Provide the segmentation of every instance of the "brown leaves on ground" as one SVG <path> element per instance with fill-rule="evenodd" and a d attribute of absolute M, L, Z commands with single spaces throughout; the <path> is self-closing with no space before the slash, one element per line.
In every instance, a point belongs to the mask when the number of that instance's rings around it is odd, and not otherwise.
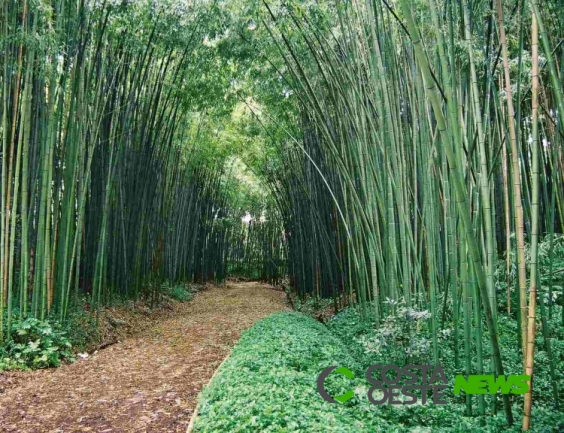
<path fill-rule="evenodd" d="M 284 308 L 284 293 L 257 283 L 228 283 L 224 288 L 216 287 L 200 293 L 189 303 L 175 304 L 173 313 L 135 335 L 92 355 L 87 359 L 53 370 L 11 373 L 3 378 L 12 382 L 0 397 L 0 432 L 94 432 L 98 433 L 133 432 L 184 432 L 196 406 L 197 395 L 238 339 L 242 331 L 261 318 Z"/>

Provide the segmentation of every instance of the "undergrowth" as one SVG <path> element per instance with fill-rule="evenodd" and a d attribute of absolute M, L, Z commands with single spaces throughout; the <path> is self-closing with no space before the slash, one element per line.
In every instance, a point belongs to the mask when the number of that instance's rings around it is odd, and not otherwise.
<path fill-rule="evenodd" d="M 429 312 L 398 308 L 395 315 L 388 317 L 378 326 L 373 318 L 368 317 L 363 319 L 356 309 L 350 307 L 333 318 L 328 323 L 329 330 L 343 341 L 365 371 L 372 364 L 394 364 L 401 367 L 407 364 L 433 364 L 432 337 L 426 318 Z M 435 428 L 444 427 L 455 428 L 458 421 L 463 420 L 476 428 L 490 429 L 494 431 L 520 431 L 523 395 L 510 395 L 515 419 L 515 428 L 507 428 L 500 395 L 497 399 L 497 413 L 492 416 L 492 404 L 490 395 L 485 397 L 486 416 L 465 417 L 465 396 L 453 394 L 454 377 L 458 374 L 465 375 L 463 340 L 461 334 L 459 344 L 459 359 L 456 364 L 451 327 L 446 326 L 439 333 L 439 361 L 449 382 L 449 388 L 445 394 L 448 404 L 443 406 L 413 406 L 407 410 L 410 417 L 397 419 L 409 426 L 426 426 Z M 555 409 L 550 379 L 549 365 L 543 338 L 539 331 L 536 345 L 533 416 L 534 420 L 532 431 L 541 432 L 564 431 L 564 412 Z M 500 314 L 498 318 L 499 339 L 505 375 L 522 374 L 521 352 L 516 343 L 518 338 L 516 322 Z M 552 350 L 556 365 L 556 375 L 559 388 L 559 400 L 564 403 L 564 331 L 559 324 L 561 309 L 556 307 L 558 311 L 551 323 Z M 488 334 L 484 333 L 483 344 L 484 375 L 493 372 Z M 403 410 L 401 405 L 389 410 L 390 422 Z M 473 353 L 471 368 L 473 375 L 477 372 L 476 358 Z M 477 412 L 477 396 L 472 396 L 473 415 Z M 446 409 L 451 413 L 445 418 L 441 414 Z"/>
<path fill-rule="evenodd" d="M 195 431 L 202 432 L 228 431 L 232 432 L 255 431 L 267 432 L 280 431 L 340 431 L 355 432 L 362 431 L 368 423 L 361 412 L 350 409 L 351 405 L 329 405 L 320 398 L 315 388 L 316 378 L 321 370 L 332 365 L 346 365 L 357 371 L 359 367 L 342 342 L 336 337 L 330 334 L 323 325 L 311 318 L 298 313 L 282 312 L 270 316 L 258 322 L 242 336 L 232 353 L 208 387 L 203 391 Z M 347 380 L 337 376 L 328 380 L 328 389 L 336 393 L 344 391 L 348 385 Z M 383 422 L 377 431 L 390 431 Z"/>
<path fill-rule="evenodd" d="M 188 302 L 193 298 L 194 294 L 192 290 L 189 285 L 185 284 L 174 284 L 166 283 L 161 286 L 162 293 L 166 296 L 174 300 L 182 302 Z"/>
<path fill-rule="evenodd" d="M 349 308 L 338 314 L 325 326 L 314 319 L 298 313 L 278 313 L 260 321 L 244 334 L 228 359 L 200 397 L 200 412 L 195 427 L 198 432 L 226 431 L 391 432 L 444 432 L 519 431 L 522 396 L 511 396 L 516 420 L 513 428 L 508 429 L 499 396 L 497 415 L 465 417 L 464 397 L 453 395 L 454 375 L 465 373 L 460 366 L 455 366 L 450 334 L 447 327 L 441 334 L 440 362 L 449 381 L 449 388 L 445 391 L 447 405 L 373 405 L 368 401 L 367 392 L 370 385 L 365 379 L 366 368 L 374 364 L 395 364 L 401 367 L 407 363 L 432 364 L 431 336 L 426 323 L 428 313 L 399 307 L 394 316 L 388 317 L 379 327 L 370 317 L 362 318 L 355 309 Z M 541 337 L 538 343 L 535 395 L 533 432 L 552 432 L 564 427 L 564 414 L 553 409 L 550 395 L 548 367 L 544 361 L 543 341 Z M 339 375 L 329 376 L 325 386 L 331 395 L 341 394 L 352 388 L 356 395 L 345 404 L 326 403 L 317 392 L 316 383 L 319 372 L 332 365 L 346 367 L 355 373 L 355 379 L 347 379 Z M 513 322 L 500 317 L 500 336 L 506 374 L 520 374 L 521 368 L 515 344 L 517 330 Z M 562 342 L 564 338 L 559 330 L 552 348 L 558 359 L 559 381 L 563 390 L 564 352 Z M 489 367 L 488 342 L 484 340 L 484 364 Z M 486 408 L 491 409 L 490 397 L 486 395 Z M 474 397 L 474 411 L 477 405 Z"/>
<path fill-rule="evenodd" d="M 74 361 L 74 356 L 72 350 L 72 345 L 66 334 L 56 322 L 52 323 L 33 318 L 16 318 L 12 322 L 8 342 L 0 348 L 0 370 L 19 370 L 56 367 L 65 361 Z"/>
<path fill-rule="evenodd" d="M 87 298 L 75 300 L 65 323 L 60 323 L 54 313 L 44 320 L 40 320 L 30 317 L 21 319 L 17 314 L 13 315 L 10 334 L 5 343 L 0 346 L 0 371 L 15 370 L 24 370 L 57 367 L 64 362 L 73 362 L 77 353 L 95 351 L 105 343 L 117 341 L 118 336 L 125 335 L 132 326 L 127 322 L 140 315 L 139 320 L 146 321 L 146 316 L 175 302 L 189 302 L 198 289 L 187 284 L 165 284 L 161 287 L 163 296 L 158 304 L 152 309 L 148 307 L 149 303 L 142 300 L 136 304 L 130 300 L 115 299 L 112 306 L 103 309 L 97 321 L 96 315 L 91 313 Z M 7 324 L 7 316 L 5 315 L 3 323 Z"/>

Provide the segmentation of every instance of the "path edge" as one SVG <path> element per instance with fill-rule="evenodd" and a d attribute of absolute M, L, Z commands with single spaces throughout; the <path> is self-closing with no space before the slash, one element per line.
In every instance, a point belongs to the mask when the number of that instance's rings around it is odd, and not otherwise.
<path fill-rule="evenodd" d="M 206 385 L 202 389 L 198 394 L 197 399 L 197 404 L 186 431 L 186 433 L 192 433 L 193 428 L 196 420 L 198 416 L 200 405 L 200 400 L 202 392 L 212 381 L 219 371 L 223 365 L 229 358 L 231 356 L 232 350 L 223 360 L 217 368 Z"/>

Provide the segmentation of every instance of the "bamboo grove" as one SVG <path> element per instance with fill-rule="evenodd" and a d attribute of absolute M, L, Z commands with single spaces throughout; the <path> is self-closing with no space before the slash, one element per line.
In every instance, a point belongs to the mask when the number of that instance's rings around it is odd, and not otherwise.
<path fill-rule="evenodd" d="M 263 207 L 251 215 L 259 215 L 240 224 L 234 224 L 229 232 L 228 239 L 227 257 L 225 263 L 229 267 L 228 274 L 263 281 L 273 285 L 280 285 L 286 273 L 286 245 L 283 233 L 283 225 L 279 219 L 277 209 L 272 209 L 272 214 L 260 216 Z"/>
<path fill-rule="evenodd" d="M 0 324 L 0 340 L 14 313 L 45 318 L 48 314 L 64 320 L 71 307 L 85 301 L 93 312 L 118 297 L 154 296 L 162 281 L 224 279 L 226 268 L 222 266 L 227 230 L 220 222 L 225 201 L 223 161 L 198 151 L 195 144 L 205 139 L 205 116 L 192 116 L 186 101 L 190 87 L 186 77 L 194 48 L 202 42 L 195 22 L 181 18 L 189 15 L 189 10 L 134 8 L 120 2 L 93 2 L 62 0 L 50 2 L 25 1 L 3 1 L 0 12 L 1 67 L 2 209 L 0 236 L 0 317 L 8 323 Z M 180 28 L 175 35 L 168 31 L 171 25 Z M 131 27 L 131 19 L 146 26 Z"/>
<path fill-rule="evenodd" d="M 520 332 L 512 355 L 521 358 L 523 372 L 534 377 L 536 330 L 541 331 L 550 369 L 554 405 L 561 402 L 551 350 L 553 295 L 564 286 L 561 269 L 555 268 L 554 257 L 564 241 L 563 85 L 564 29 L 558 12 L 561 2 L 529 0 L 454 1 L 362 0 L 321 2 L 256 0 L 233 12 L 241 2 L 202 2 L 94 0 L 5 0 L 0 5 L 1 182 L 0 269 L 0 341 L 14 314 L 65 319 L 71 309 L 85 301 L 92 312 L 120 297 L 158 296 L 162 281 L 222 281 L 231 273 L 279 284 L 286 277 L 300 297 L 332 298 L 336 311 L 352 304 L 381 321 L 401 304 L 431 311 L 434 363 L 440 361 L 439 331 L 451 323 L 456 367 L 466 374 L 490 372 L 507 375 L 500 348 L 499 319 L 514 320 Z M 271 142 L 263 157 L 247 162 L 266 192 L 260 199 L 238 201 L 231 153 L 250 154 L 249 144 L 217 152 L 221 127 L 211 113 L 263 98 L 264 106 L 281 87 L 292 106 L 251 108 L 263 131 L 259 143 Z M 231 57 L 218 49 L 230 74 L 238 63 L 252 65 L 237 77 L 257 85 L 249 95 L 236 95 L 234 103 L 224 90 L 238 81 L 217 75 L 219 62 L 202 65 L 202 47 L 222 44 L 212 37 L 219 33 L 237 54 Z M 504 411 L 509 425 L 514 421 L 510 397 L 491 398 L 465 396 L 467 415 Z M 524 402 L 523 429 L 529 429 L 535 382 Z M 245 22 L 236 32 L 228 32 L 231 19 Z"/>
<path fill-rule="evenodd" d="M 497 325 L 500 313 L 516 320 L 521 331 L 514 355 L 522 358 L 523 372 L 534 376 L 534 347 L 538 304 L 542 321 L 540 326 L 551 366 L 554 405 L 558 406 L 561 393 L 556 384 L 547 317 L 552 307 L 544 305 L 556 282 L 552 269 L 554 240 L 564 231 L 562 132 L 562 27 L 556 2 L 539 5 L 536 1 L 426 2 L 356 0 L 331 4 L 331 18 L 320 18 L 299 4 L 282 8 L 265 1 L 263 23 L 283 61 L 274 67 L 293 88 L 300 111 L 302 133 L 282 150 L 282 168 L 269 174 L 288 231 L 289 275 L 299 293 L 334 297 L 337 308 L 351 302 L 383 319 L 399 304 L 430 309 L 435 364 L 441 355 L 437 335 L 447 319 L 453 323 L 456 363 L 466 374 L 488 372 L 504 375 Z M 466 396 L 467 414 L 496 411 L 500 402 Z M 550 263 L 551 274 L 539 276 L 539 242 L 542 237 L 550 247 L 543 260 Z M 532 395 L 530 391 L 525 398 L 523 429 L 529 429 Z M 513 412 L 508 396 L 501 398 L 508 423 L 513 424 Z M 484 345 L 481 335 L 488 335 L 489 343 Z"/>

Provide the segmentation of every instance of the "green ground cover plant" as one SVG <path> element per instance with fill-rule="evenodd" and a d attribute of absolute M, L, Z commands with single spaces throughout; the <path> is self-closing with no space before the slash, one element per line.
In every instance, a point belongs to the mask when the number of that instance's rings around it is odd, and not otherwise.
<path fill-rule="evenodd" d="M 426 321 L 428 312 L 411 310 L 399 307 L 395 315 L 388 316 L 379 327 L 373 317 L 362 318 L 358 310 L 350 307 L 331 319 L 328 323 L 329 330 L 347 344 L 348 349 L 364 369 L 373 364 L 395 364 L 401 367 L 406 364 L 433 364 L 432 333 Z M 519 422 L 511 430 L 500 417 L 501 402 L 498 395 L 496 407 L 499 413 L 492 418 L 492 405 L 490 395 L 485 398 L 487 413 L 484 417 L 477 415 L 480 396 L 472 396 L 473 418 L 465 416 L 465 394 L 454 395 L 452 391 L 455 376 L 459 374 L 465 375 L 464 365 L 456 365 L 454 347 L 446 342 L 452 341 L 452 328 L 446 325 L 439 333 L 439 342 L 441 349 L 439 356 L 439 363 L 443 368 L 451 386 L 445 394 L 448 404 L 444 406 L 414 406 L 408 410 L 409 416 L 407 420 L 397 417 L 401 411 L 389 411 L 390 421 L 399 420 L 411 426 L 432 426 L 434 432 L 437 427 L 446 427 L 452 422 L 453 429 L 458 421 L 463 420 L 478 428 L 489 428 L 495 431 L 520 431 Z M 531 431 L 546 432 L 564 428 L 564 412 L 555 408 L 549 364 L 544 339 L 539 335 L 536 356 L 539 360 L 535 377 L 535 392 L 538 393 L 533 410 L 533 415 L 538 421 Z M 515 355 L 516 343 L 519 335 L 516 323 L 500 314 L 498 322 L 502 360 L 507 367 L 506 375 L 523 374 L 521 360 Z M 556 327 L 560 319 L 560 307 L 554 307 L 557 314 L 550 324 L 555 331 L 551 336 L 552 344 L 552 355 L 556 363 L 556 378 L 559 390 L 564 387 L 564 336 L 560 328 Z M 491 365 L 491 351 L 488 345 L 487 336 L 483 336 L 483 361 L 485 366 Z M 519 409 L 522 405 L 523 396 L 512 395 L 511 400 L 517 419 L 521 417 Z M 471 359 L 471 371 L 477 372 L 477 360 L 474 354 Z M 448 417 L 442 418 L 444 408 L 450 412 Z M 462 351 L 462 341 L 458 350 Z M 489 374 L 490 368 L 484 368 Z M 559 399 L 564 396 L 560 392 Z"/>
<path fill-rule="evenodd" d="M 382 326 L 375 330 L 375 321 L 368 317 L 362 318 L 358 310 L 349 308 L 338 314 L 325 326 L 313 318 L 294 312 L 277 313 L 258 322 L 246 332 L 207 388 L 202 392 L 195 432 L 223 431 L 322 432 L 416 432 L 521 431 L 518 427 L 507 427 L 502 410 L 492 416 L 465 416 L 464 396 L 454 396 L 451 387 L 446 394 L 448 405 L 371 405 L 366 396 L 369 385 L 364 376 L 367 366 L 378 363 L 404 366 L 405 362 L 432 363 L 431 334 L 425 323 L 428 318 L 427 313 L 398 307 L 396 314 L 387 318 Z M 538 421 L 531 431 L 548 432 L 564 426 L 564 415 L 554 410 L 551 404 L 548 364 L 540 362 L 536 387 L 546 398 L 539 396 L 533 409 L 533 415 Z M 325 385 L 333 396 L 353 388 L 356 396 L 345 404 L 331 404 L 324 401 L 316 391 L 316 378 L 322 370 L 330 365 L 345 366 L 355 373 L 354 380 L 330 376 Z M 520 367 L 511 355 L 518 330 L 513 322 L 501 318 L 500 325 L 502 356 L 508 367 L 508 374 L 519 373 Z M 455 374 L 464 374 L 463 370 L 454 366 L 454 351 L 446 348 L 439 358 L 451 385 Z M 554 356 L 560 358 L 559 369 L 564 368 L 564 355 L 561 345 L 555 346 Z M 512 403 L 517 415 L 523 396 L 513 396 Z M 542 339 L 537 356 L 543 360 Z M 446 327 L 443 338 L 449 338 Z M 483 347 L 487 347 L 487 336 Z M 490 360 L 487 352 L 484 358 Z M 408 328 L 417 332 L 407 332 Z"/>

